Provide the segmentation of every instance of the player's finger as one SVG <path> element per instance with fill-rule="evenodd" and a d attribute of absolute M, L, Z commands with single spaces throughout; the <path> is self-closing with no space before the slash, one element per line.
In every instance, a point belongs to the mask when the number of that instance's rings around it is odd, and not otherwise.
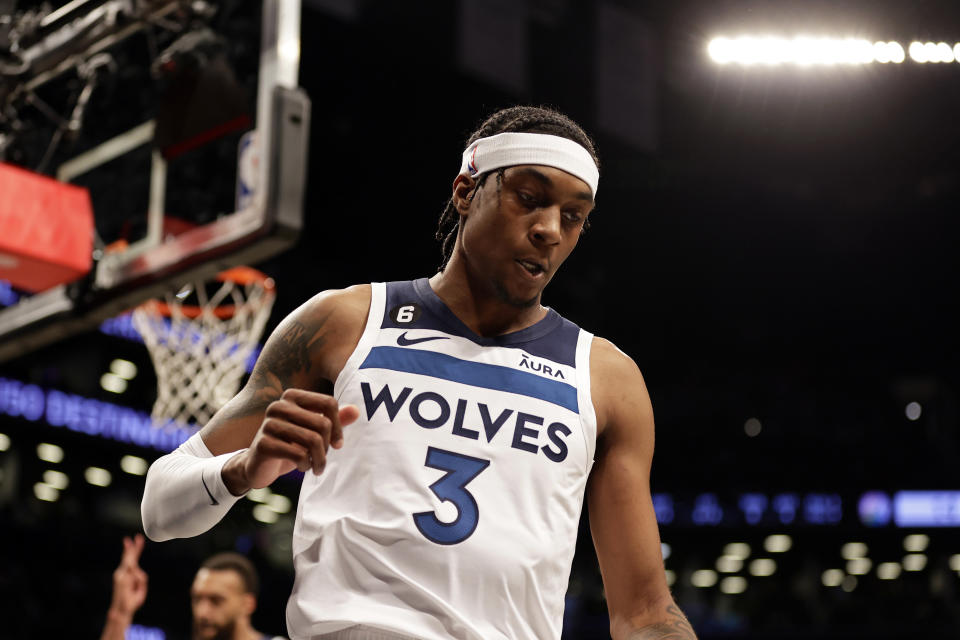
<path fill-rule="evenodd" d="M 339 408 L 338 414 L 339 420 L 333 426 L 331 434 L 331 446 L 339 450 L 343 445 L 343 428 L 357 420 L 360 414 L 359 408 L 354 405 L 346 405 Z"/>
<path fill-rule="evenodd" d="M 313 461 L 312 467 L 315 473 L 319 474 L 325 461 L 330 429 L 330 423 L 325 416 L 316 416 L 325 422 L 323 429 L 318 431 L 272 416 L 264 421 L 264 434 L 286 442 L 296 443 L 305 449 Z"/>
<path fill-rule="evenodd" d="M 145 539 L 143 535 L 138 533 L 133 538 L 132 543 L 132 547 L 133 557 L 134 563 L 138 563 L 140 557 L 144 548 L 145 543 Z"/>
<path fill-rule="evenodd" d="M 283 419 L 290 423 L 311 429 L 321 435 L 326 443 L 329 443 L 331 420 L 323 413 L 304 408 L 294 402 L 286 401 L 275 401 L 268 406 L 266 413 L 267 417 Z"/>
<path fill-rule="evenodd" d="M 329 395 L 298 389 L 288 389 L 284 392 L 283 397 L 292 401 L 302 407 L 325 415 L 331 422 L 330 442 L 342 442 L 342 430 L 337 400 Z"/>
<path fill-rule="evenodd" d="M 297 469 L 303 472 L 313 469 L 315 473 L 319 474 L 325 465 L 325 454 L 322 446 L 310 448 L 292 438 L 288 439 L 277 437 L 271 437 L 262 439 L 257 446 L 258 453 L 269 458 L 288 460 L 294 463 Z M 293 428 L 286 431 L 286 436 L 291 436 L 292 432 L 299 430 L 305 434 L 304 439 L 315 437 L 319 440 L 319 435 L 310 430 L 299 428 Z M 285 433 L 278 430 L 277 433 Z"/>

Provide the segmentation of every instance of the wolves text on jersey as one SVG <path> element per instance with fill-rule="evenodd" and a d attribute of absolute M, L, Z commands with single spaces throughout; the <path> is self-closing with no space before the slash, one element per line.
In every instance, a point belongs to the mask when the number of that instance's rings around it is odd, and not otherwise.
<path fill-rule="evenodd" d="M 453 403 L 443 396 L 433 391 L 414 392 L 411 387 L 404 387 L 395 395 L 387 383 L 374 395 L 369 383 L 362 381 L 361 386 L 367 417 L 370 421 L 382 404 L 391 424 L 405 405 L 412 421 L 424 429 L 435 429 L 445 426 L 452 421 L 452 435 L 479 441 L 482 432 L 487 442 L 491 443 L 511 417 L 515 415 L 512 425 L 512 438 L 510 446 L 515 449 L 532 453 L 542 452 L 546 458 L 556 463 L 564 462 L 569 452 L 565 439 L 573 431 L 561 422 L 553 421 L 546 427 L 545 434 L 548 444 L 540 445 L 541 427 L 546 421 L 544 417 L 506 408 L 494 417 L 485 403 L 459 398 Z M 478 429 L 468 428 L 467 424 L 478 425 Z"/>

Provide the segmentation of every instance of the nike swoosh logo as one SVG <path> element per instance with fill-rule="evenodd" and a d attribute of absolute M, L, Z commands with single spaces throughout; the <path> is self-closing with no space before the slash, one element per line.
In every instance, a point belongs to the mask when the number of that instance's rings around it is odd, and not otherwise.
<path fill-rule="evenodd" d="M 201 481 L 207 493 L 211 500 L 211 505 L 219 505 L 219 502 L 215 498 L 212 493 L 209 489 L 204 480 L 203 476 L 201 474 Z"/>
<path fill-rule="evenodd" d="M 406 337 L 407 333 L 406 331 L 397 338 L 397 344 L 401 346 L 410 346 L 429 341 L 449 338 L 445 336 L 430 336 L 428 337 L 411 339 Z"/>

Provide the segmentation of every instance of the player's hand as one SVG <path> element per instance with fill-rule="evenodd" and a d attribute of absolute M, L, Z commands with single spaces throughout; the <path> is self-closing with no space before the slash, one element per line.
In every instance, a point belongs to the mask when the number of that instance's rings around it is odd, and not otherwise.
<path fill-rule="evenodd" d="M 328 447 L 339 448 L 343 445 L 343 428 L 359 418 L 359 409 L 353 405 L 339 407 L 336 399 L 329 395 L 298 389 L 286 389 L 280 398 L 267 406 L 264 419 L 249 448 L 239 456 L 235 464 L 242 465 L 242 474 L 248 489 L 268 486 L 278 477 L 296 469 L 304 472 L 311 471 L 318 475 L 325 469 Z M 228 481 L 228 488 L 236 495 L 244 491 L 234 491 Z"/>
<path fill-rule="evenodd" d="M 133 615 L 144 603 L 147 593 L 148 576 L 139 566 L 139 559 L 144 546 L 145 539 L 143 535 L 138 534 L 132 538 L 124 537 L 123 542 L 124 547 L 120 564 L 113 574 L 113 591 L 111 605 L 111 611 L 128 619 L 132 619 Z"/>

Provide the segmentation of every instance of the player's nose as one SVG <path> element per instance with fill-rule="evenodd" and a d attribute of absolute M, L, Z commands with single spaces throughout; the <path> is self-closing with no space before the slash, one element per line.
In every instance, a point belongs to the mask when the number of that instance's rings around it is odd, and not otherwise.
<path fill-rule="evenodd" d="M 530 230 L 531 237 L 538 243 L 549 245 L 558 243 L 562 237 L 561 230 L 562 213 L 558 205 L 544 207 L 538 210 L 535 218 L 533 218 Z"/>

